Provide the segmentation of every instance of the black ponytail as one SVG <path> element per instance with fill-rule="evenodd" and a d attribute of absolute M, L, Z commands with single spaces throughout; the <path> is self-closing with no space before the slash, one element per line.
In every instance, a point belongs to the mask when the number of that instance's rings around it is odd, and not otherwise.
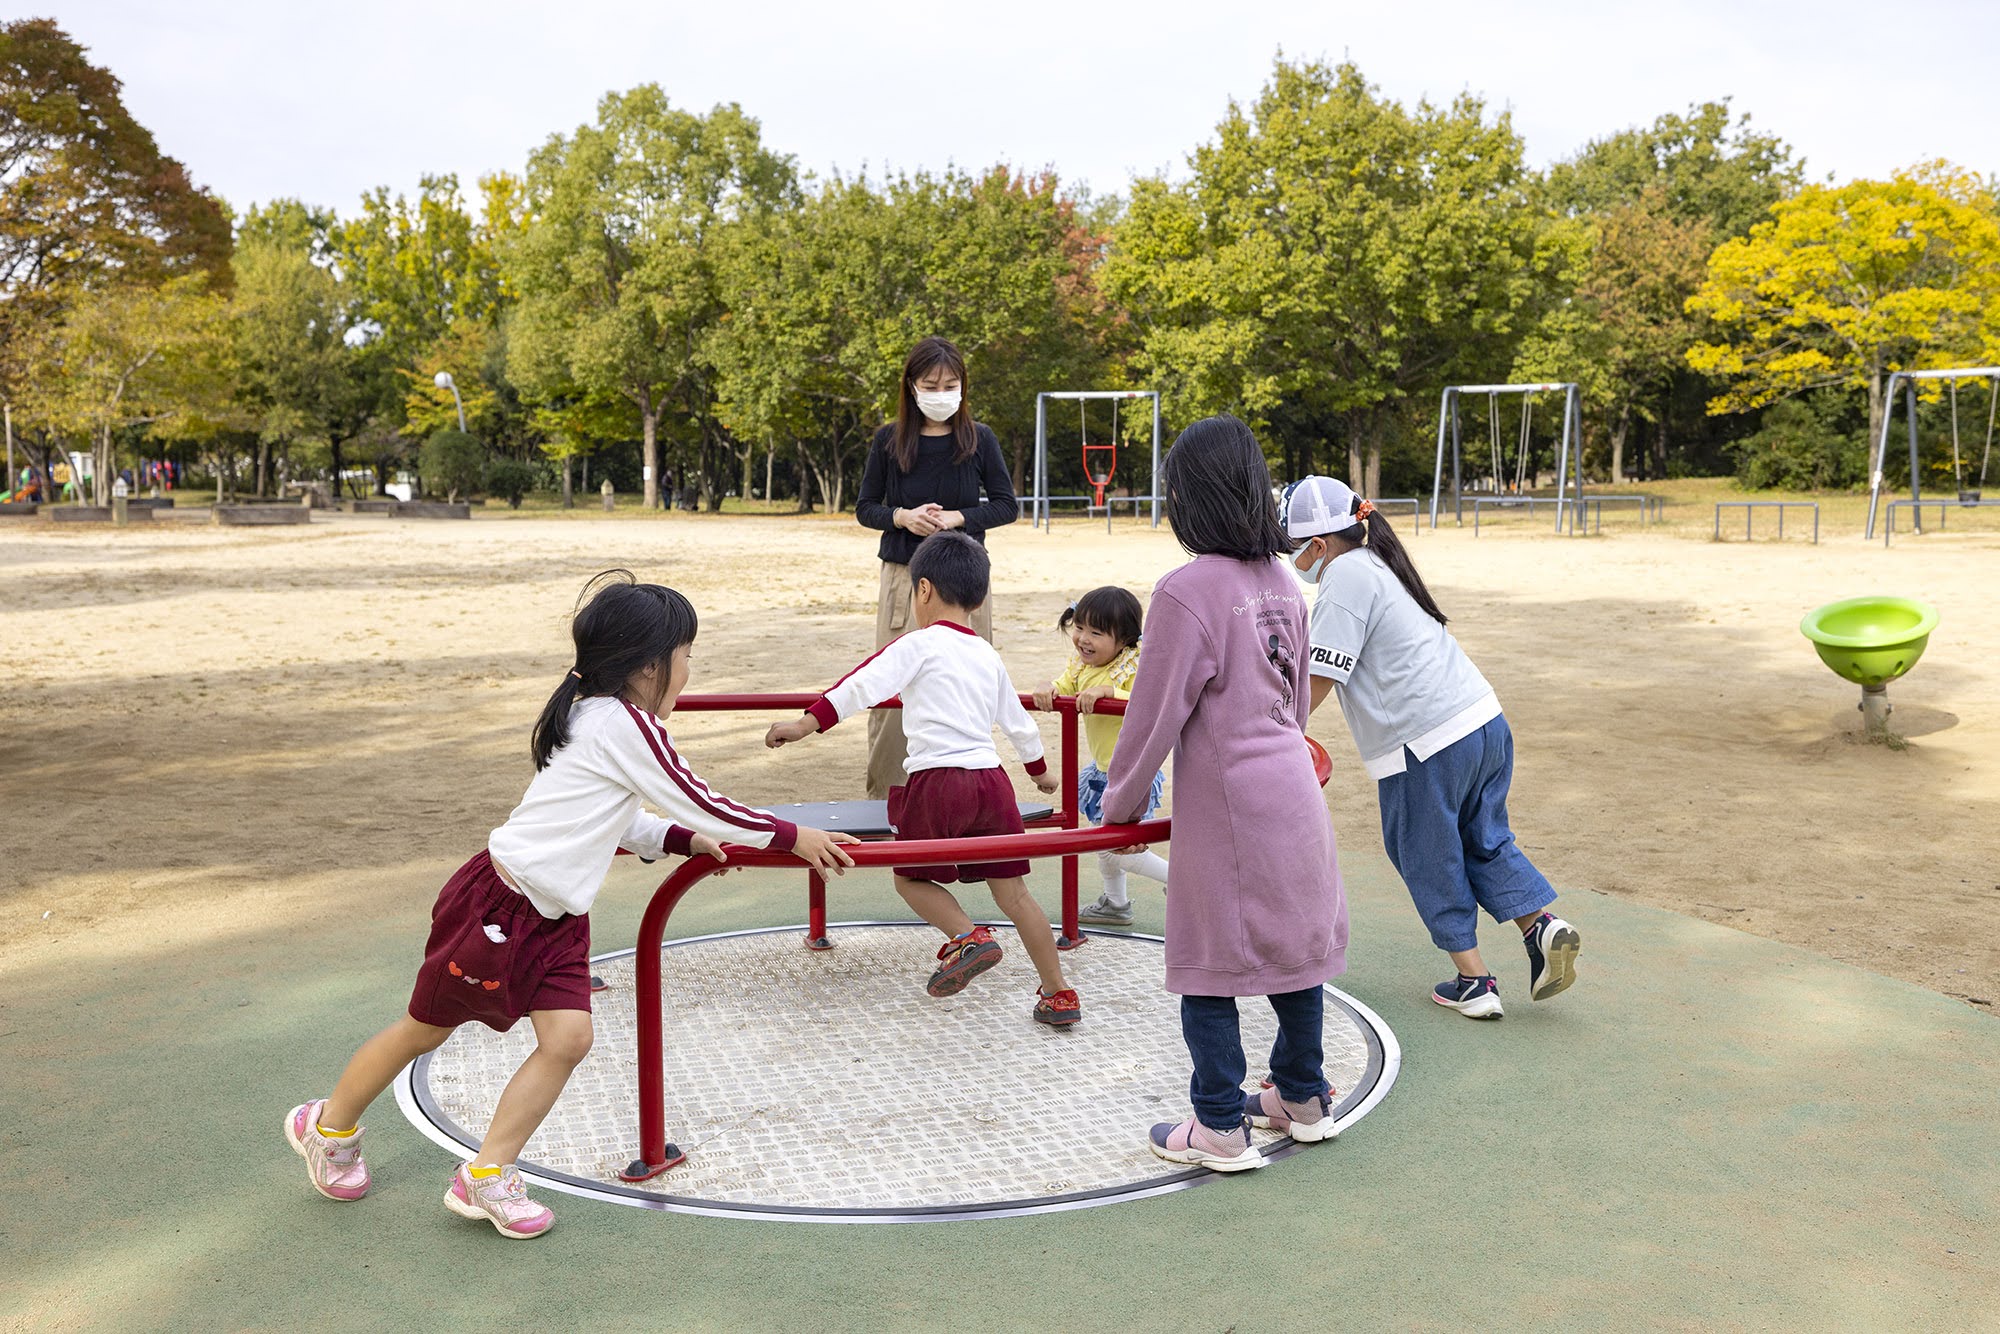
<path fill-rule="evenodd" d="M 1379 510 L 1372 510 L 1364 520 L 1365 536 L 1357 538 L 1350 536 L 1358 530 L 1351 528 L 1329 535 L 1329 540 L 1338 540 L 1350 548 L 1361 546 L 1371 550 L 1397 578 L 1418 606 L 1441 625 L 1448 624 L 1447 619 L 1430 594 L 1407 551 L 1396 535 L 1390 523 Z M 1356 500 L 1353 512 L 1358 511 L 1360 501 Z"/>
<path fill-rule="evenodd" d="M 660 585 L 639 583 L 630 571 L 616 568 L 597 575 L 585 586 L 571 625 L 576 657 L 571 669 L 551 695 L 534 728 L 531 747 L 537 771 L 546 767 L 555 751 L 569 740 L 569 711 L 581 697 L 617 695 L 633 674 L 654 663 L 664 668 L 674 652 L 695 639 L 699 620 L 690 602 L 676 590 Z"/>

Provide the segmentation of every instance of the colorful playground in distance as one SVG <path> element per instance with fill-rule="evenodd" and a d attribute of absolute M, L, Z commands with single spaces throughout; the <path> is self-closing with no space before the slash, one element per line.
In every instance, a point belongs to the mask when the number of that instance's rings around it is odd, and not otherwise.
<path fill-rule="evenodd" d="M 1500 1023 L 1468 1024 L 1428 999 L 1436 956 L 1384 851 L 1374 791 L 1335 709 L 1313 715 L 1353 927 L 1326 1069 L 1355 1112 L 1337 1138 L 1195 1186 L 1119 1156 L 1151 1113 L 1183 1115 L 1187 1056 L 1158 981 L 1159 889 L 1134 879 L 1135 918 L 1064 956 L 1096 1007 L 1069 1033 L 1027 1023 L 1025 956 L 930 1020 L 907 977 L 906 909 L 880 869 L 828 880 L 829 952 L 807 951 L 804 873 L 761 866 L 701 881 L 673 912 L 662 957 L 668 1130 L 690 1160 L 625 1198 L 542 1190 L 564 1221 L 531 1249 L 437 1210 L 477 1082 L 518 1059 L 523 1035 L 462 1034 L 370 1112 L 371 1198 L 352 1207 L 313 1196 L 276 1129 L 297 1092 L 395 1014 L 439 885 L 521 796 L 530 722 L 571 657 L 566 621 L 583 580 L 610 565 L 680 588 L 703 614 L 688 695 L 819 692 L 873 648 L 875 537 L 851 517 L 480 511 L 467 523 L 316 511 L 307 525 L 235 530 L 160 514 L 142 527 L 0 524 L 10 670 L 0 695 L 10 841 L 0 880 L 0 1038 L 9 1068 L 0 1169 L 10 1184 L 0 1322 L 17 1328 L 380 1327 L 479 1321 L 520 1291 L 563 1292 L 559 1323 L 581 1328 L 712 1328 L 781 1319 L 828 1330 L 934 1324 L 941 1292 L 957 1289 L 996 1327 L 1518 1327 L 1554 1306 L 1569 1320 L 1670 1327 L 1974 1327 L 2000 1279 L 1991 1091 L 2000 1072 L 1994 830 L 2000 822 L 2000 632 L 1989 613 L 2000 533 L 1978 510 L 1864 539 L 1866 497 L 1822 498 L 1821 530 L 1712 527 L 1719 483 L 1667 482 L 1662 520 L 1607 509 L 1599 533 L 1558 537 L 1545 514 L 1398 529 L 1521 740 L 1509 811 L 1522 843 L 1590 934 L 1574 989 L 1531 1005 L 1517 954 L 1491 945 L 1510 1003 Z M 621 857 L 592 913 L 601 1029 L 554 1119 L 575 1142 L 532 1141 L 522 1159 L 538 1181 L 601 1177 L 640 1155 L 632 951 L 649 896 L 671 868 Z M 1165 527 L 1058 516 L 1047 532 L 1022 521 L 991 533 L 995 643 L 1023 691 L 1060 671 L 1070 647 L 1055 621 L 1085 585 L 1115 582 L 1142 595 L 1186 558 Z M 802 756 L 762 745 L 771 713 L 677 712 L 673 740 L 718 790 L 766 805 L 860 796 L 866 737 L 843 727 Z M 1036 861 L 1029 890 L 1061 922 L 1060 865 Z M 1889 710 L 1873 739 L 1861 686 L 1887 672 Z M 917 1200 L 860 1224 L 842 1202 Z M 1908 599 L 1855 613 L 1814 611 L 1860 596 Z M 1035 715 L 1055 755 L 1058 717 Z"/>

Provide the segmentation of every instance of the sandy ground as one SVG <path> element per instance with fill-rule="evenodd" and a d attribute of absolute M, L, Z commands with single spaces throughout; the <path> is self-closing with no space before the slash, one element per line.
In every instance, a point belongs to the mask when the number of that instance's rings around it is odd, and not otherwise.
<path fill-rule="evenodd" d="M 467 524 L 336 516 L 305 529 L 217 530 L 181 519 L 129 531 L 67 531 L 28 521 L 0 527 L 0 977 L 19 965 L 198 948 L 233 932 L 288 922 L 320 943 L 345 911 L 387 911 L 387 883 L 436 882 L 506 814 L 528 778 L 528 727 L 569 660 L 564 621 L 581 583 L 596 568 L 621 564 L 687 591 L 704 616 L 691 690 L 800 690 L 828 684 L 871 647 L 873 539 L 849 520 L 724 517 L 606 520 L 485 515 Z M 1417 558 L 1462 642 L 1499 691 L 1518 739 L 1512 822 L 1588 933 L 1589 890 L 1636 899 L 1812 949 L 1985 1006 L 2000 998 L 2000 626 L 1994 618 L 2000 538 L 1946 535 L 1882 548 L 1839 534 L 1820 544 L 1724 544 L 1632 532 L 1571 542 L 1514 529 L 1478 539 L 1452 530 L 1416 539 Z M 1183 557 L 1168 534 L 1131 526 L 1110 535 L 1075 520 L 1047 536 L 1022 524 L 994 535 L 998 640 L 1024 690 L 1058 669 L 1066 646 L 1052 626 L 1066 600 L 1100 581 L 1145 589 Z M 1904 749 L 1858 744 L 1857 691 L 1822 668 L 1795 627 L 1811 606 L 1873 590 L 1921 597 L 1944 613 L 1923 664 L 1891 692 Z M 721 789 L 756 802 L 835 798 L 859 791 L 861 728 L 776 756 L 757 745 L 766 718 L 707 714 L 676 721 L 682 746 Z M 1330 703 L 1313 727 L 1338 762 L 1328 796 L 1344 858 L 1381 856 L 1374 794 Z"/>

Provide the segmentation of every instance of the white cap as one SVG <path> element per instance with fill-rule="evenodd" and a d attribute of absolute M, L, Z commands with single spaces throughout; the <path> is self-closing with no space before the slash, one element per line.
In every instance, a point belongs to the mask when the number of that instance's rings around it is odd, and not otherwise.
<path fill-rule="evenodd" d="M 1303 540 L 1338 532 L 1355 525 L 1359 520 L 1354 513 L 1356 496 L 1348 485 L 1334 478 L 1314 475 L 1306 477 L 1286 487 L 1281 504 L 1281 518 L 1290 539 Z"/>

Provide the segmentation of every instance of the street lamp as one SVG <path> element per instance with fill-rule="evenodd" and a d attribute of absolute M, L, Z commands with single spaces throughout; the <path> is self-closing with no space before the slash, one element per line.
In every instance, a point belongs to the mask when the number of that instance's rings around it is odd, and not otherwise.
<path fill-rule="evenodd" d="M 448 371 L 440 371 L 434 377 L 434 382 L 437 387 L 451 389 L 456 407 L 460 432 L 465 434 L 467 430 L 462 401 L 452 376 Z"/>

